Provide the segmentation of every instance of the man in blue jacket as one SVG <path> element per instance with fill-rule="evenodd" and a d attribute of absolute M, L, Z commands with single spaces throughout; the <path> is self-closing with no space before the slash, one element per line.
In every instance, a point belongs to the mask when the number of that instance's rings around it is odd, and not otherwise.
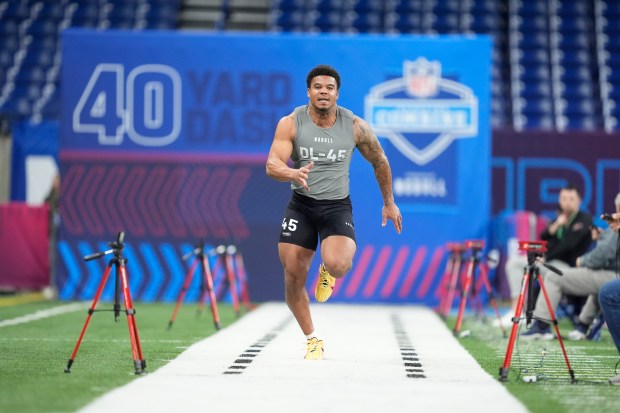
<path fill-rule="evenodd" d="M 616 254 L 618 243 L 618 233 L 611 227 L 601 233 L 594 249 L 576 259 L 575 268 L 562 268 L 563 276 L 558 275 L 541 267 L 541 276 L 544 276 L 544 282 L 551 306 L 555 312 L 563 294 L 566 294 L 589 298 L 579 315 L 579 321 L 581 328 L 570 332 L 569 339 L 580 339 L 585 338 L 585 327 L 589 326 L 600 310 L 597 297 L 600 289 L 604 284 L 616 278 Z M 539 294 L 534 311 L 534 316 L 536 320 L 528 331 L 520 336 L 527 339 L 537 339 L 550 340 L 554 338 L 548 322 L 551 321 L 551 316 L 543 294 Z M 616 211 L 620 213 L 620 204 L 616 203 Z M 620 196 L 615 198 L 620 201 Z"/>
<path fill-rule="evenodd" d="M 599 300 L 602 311 L 610 333 L 619 352 L 620 352 L 620 277 L 605 284 L 601 289 L 599 293 Z M 608 224 L 617 234 L 620 229 L 620 211 L 612 215 L 614 220 Z M 609 379 L 609 383 L 613 385 L 620 385 L 620 374 Z M 616 208 L 620 210 L 620 193 L 616 198 Z"/>

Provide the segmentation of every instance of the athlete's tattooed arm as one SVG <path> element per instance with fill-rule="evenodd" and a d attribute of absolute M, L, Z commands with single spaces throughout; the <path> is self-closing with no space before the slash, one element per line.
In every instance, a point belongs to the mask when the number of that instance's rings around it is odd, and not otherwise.
<path fill-rule="evenodd" d="M 382 224 L 385 225 L 387 219 L 392 220 L 398 233 L 400 233 L 402 228 L 402 217 L 399 210 L 394 201 L 392 189 L 392 176 L 389 162 L 380 144 L 376 135 L 365 121 L 356 116 L 353 125 L 356 145 L 361 154 L 371 163 L 382 195 L 384 204 L 383 213 L 383 220 Z"/>

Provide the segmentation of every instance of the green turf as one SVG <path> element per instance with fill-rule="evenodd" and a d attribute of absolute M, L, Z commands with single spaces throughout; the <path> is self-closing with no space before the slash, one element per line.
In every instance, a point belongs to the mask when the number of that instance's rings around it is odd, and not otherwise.
<path fill-rule="evenodd" d="M 573 412 L 578 413 L 599 411 L 604 412 L 617 411 L 620 404 L 620 388 L 608 384 L 607 380 L 616 374 L 615 367 L 620 357 L 608 332 L 603 329 L 601 341 L 564 341 L 568 358 L 577 380 L 576 384 L 572 384 L 558 339 L 549 342 L 517 340 L 512 354 L 508 379 L 504 384 L 508 390 L 520 400 L 533 413 Z M 503 338 L 499 328 L 491 326 L 490 321 L 483 321 L 474 316 L 465 317 L 460 333 L 470 331 L 469 337 L 458 339 L 461 343 L 488 373 L 499 379 L 499 369 L 504 363 L 509 338 Z M 559 326 L 563 337 L 573 328 L 568 321 L 562 320 Z M 537 381 L 529 383 L 523 381 L 523 376 L 536 376 Z M 452 330 L 455 324 L 455 316 L 447 319 L 447 326 Z M 510 336 L 509 329 L 506 337 Z"/>
<path fill-rule="evenodd" d="M 0 320 L 9 319 L 26 315 L 41 310 L 47 309 L 61 305 L 65 304 L 67 303 L 60 303 L 56 301 L 40 301 L 21 305 L 4 306 L 0 307 Z M 1 337 L 4 334 L 0 334 Z"/>
<path fill-rule="evenodd" d="M 72 412 L 106 392 L 139 377 L 135 373 L 126 317 L 123 313 L 117 324 L 112 312 L 98 312 L 93 315 L 69 375 L 64 372 L 87 315 L 87 308 L 90 303 L 82 310 L 13 326 L 0 327 L 0 412 Z M 189 346 L 215 332 L 209 306 L 198 319 L 195 304 L 183 304 L 172 328 L 168 331 L 167 326 L 175 304 L 135 303 L 137 325 L 148 372 L 152 372 L 174 358 Z M 41 302 L 0 308 L 0 320 L 17 317 L 67 303 Z M 229 325 L 235 320 L 235 314 L 229 305 L 219 304 L 220 319 L 222 327 Z M 99 303 L 97 309 L 111 309 L 112 305 L 108 303 Z"/>
<path fill-rule="evenodd" d="M 134 370 L 127 324 L 125 315 L 115 324 L 112 312 L 102 312 L 94 314 L 70 374 L 63 373 L 86 317 L 87 302 L 82 310 L 14 326 L 0 328 L 0 412 L 73 412 L 104 393 L 137 378 Z M 614 370 L 619 357 L 608 332 L 604 330 L 601 341 L 565 342 L 569 359 L 578 382 L 572 385 L 558 342 L 528 342 L 519 339 L 515 345 L 506 388 L 524 403 L 531 412 L 566 412 L 617 411 L 620 388 L 607 385 L 607 379 L 616 374 Z M 185 348 L 215 332 L 209 308 L 197 319 L 195 303 L 183 304 L 171 331 L 166 328 L 175 304 L 136 303 L 136 318 L 148 371 L 152 372 L 180 354 Z M 458 339 L 487 372 L 498 379 L 508 341 L 497 328 L 470 315 L 464 321 L 461 332 L 470 330 L 470 337 Z M 67 303 L 43 301 L 29 304 L 0 307 L 0 319 L 14 318 Z M 231 306 L 219 304 L 222 326 L 227 326 L 236 319 Z M 560 325 L 562 333 L 566 336 L 571 326 L 564 320 Z M 525 375 L 537 377 L 537 383 L 525 383 L 521 378 Z M 110 303 L 100 303 L 97 309 L 111 309 Z M 451 330 L 455 321 L 453 316 L 446 321 Z"/>

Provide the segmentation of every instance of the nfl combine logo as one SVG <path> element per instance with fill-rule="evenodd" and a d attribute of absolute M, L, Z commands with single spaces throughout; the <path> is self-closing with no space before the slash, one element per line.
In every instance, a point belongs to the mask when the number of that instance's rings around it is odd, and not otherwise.
<path fill-rule="evenodd" d="M 425 165 L 439 156 L 457 139 L 475 137 L 478 133 L 478 100 L 470 88 L 454 80 L 443 78 L 440 61 L 430 61 L 422 56 L 414 61 L 403 61 L 403 77 L 385 81 L 372 87 L 365 99 L 365 119 L 373 128 L 379 137 L 388 139 L 394 147 L 412 162 L 418 165 Z M 431 135 L 436 136 L 429 143 L 427 139 L 419 139 L 423 136 Z"/>
<path fill-rule="evenodd" d="M 413 97 L 422 98 L 431 97 L 437 94 L 438 84 L 441 74 L 441 67 L 439 62 L 430 62 L 424 58 L 420 58 L 413 62 L 409 61 L 404 61 L 404 76 L 408 94 Z"/>

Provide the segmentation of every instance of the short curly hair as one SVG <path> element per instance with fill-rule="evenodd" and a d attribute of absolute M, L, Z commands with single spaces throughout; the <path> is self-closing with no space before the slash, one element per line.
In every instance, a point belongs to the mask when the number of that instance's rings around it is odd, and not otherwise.
<path fill-rule="evenodd" d="M 339 73 L 332 67 L 328 65 L 322 64 L 316 66 L 308 73 L 306 81 L 308 90 L 310 88 L 312 79 L 317 76 L 328 76 L 333 77 L 336 81 L 338 91 L 340 89 L 341 81 Z"/>

